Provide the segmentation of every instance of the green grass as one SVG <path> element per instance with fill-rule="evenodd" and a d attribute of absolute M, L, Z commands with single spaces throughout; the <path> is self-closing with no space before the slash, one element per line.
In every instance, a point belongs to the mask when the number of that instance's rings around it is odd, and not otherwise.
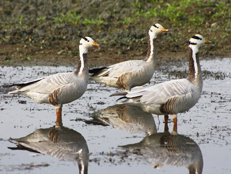
<path fill-rule="evenodd" d="M 41 24 L 45 22 L 46 22 L 46 16 L 42 16 L 44 17 L 38 17 L 37 20 L 38 23 Z"/>
<path fill-rule="evenodd" d="M 71 23 L 75 25 L 80 24 L 80 21 L 81 17 L 79 14 L 78 16 L 75 10 L 72 11 L 66 14 L 61 14 L 61 16 L 56 18 L 54 18 L 54 22 L 57 23 L 64 23 L 68 22 L 66 23 Z"/>
<path fill-rule="evenodd" d="M 225 24 L 229 23 L 231 15 L 231 3 L 227 3 L 221 0 L 222 1 L 204 0 L 206 1 L 196 0 L 181 0 L 170 2 L 169 0 L 168 3 L 164 0 L 146 0 L 144 4 L 142 0 L 136 0 L 132 2 L 133 14 L 130 15 L 123 19 L 120 23 L 124 25 L 128 25 L 134 23 L 134 21 L 144 18 L 148 19 L 153 18 L 158 18 L 180 27 L 184 26 L 195 27 L 203 26 L 208 22 L 213 23 L 218 21 Z M 61 16 L 53 19 L 57 23 L 71 23 L 75 25 L 81 25 L 79 24 L 88 25 L 97 25 L 107 22 L 97 17 L 93 18 L 87 18 L 89 17 L 79 15 L 76 10 L 72 10 L 65 14 L 61 14 Z M 146 5 L 149 4 L 149 6 Z M 111 14 L 116 15 L 117 14 Z"/>
<path fill-rule="evenodd" d="M 224 20 L 220 22 L 225 22 L 225 23 L 229 22 L 231 13 L 231 5 L 230 3 L 222 2 L 218 1 L 214 2 L 211 0 L 204 1 L 198 0 L 182 0 L 166 3 L 162 0 L 157 2 L 157 0 L 149 0 L 152 5 L 153 3 L 153 8 L 145 9 L 141 9 L 141 5 L 140 1 L 136 0 L 135 6 L 134 4 L 133 6 L 137 9 L 135 10 L 136 16 L 148 18 L 163 18 L 164 20 L 168 19 L 170 23 L 175 23 L 179 25 L 179 26 L 190 25 L 194 27 L 197 27 L 203 25 L 206 21 L 206 19 L 210 21 L 211 21 L 211 19 L 207 19 L 208 16 L 212 16 L 212 22 L 215 22 L 220 19 Z"/>
<path fill-rule="evenodd" d="M 99 18 L 95 19 L 91 19 L 82 17 L 82 16 L 77 14 L 76 10 L 73 10 L 66 14 L 61 14 L 61 16 L 56 18 L 54 18 L 54 22 L 57 23 L 71 23 L 75 25 L 83 24 L 86 25 L 98 25 L 104 22 L 103 20 Z"/>
<path fill-rule="evenodd" d="M 123 24 L 130 24 L 132 21 L 132 17 L 127 17 L 129 18 L 126 18 L 120 22 Z"/>
<path fill-rule="evenodd" d="M 83 22 L 81 23 L 85 25 L 93 24 L 94 25 L 98 25 L 104 22 L 102 19 L 91 19 L 85 18 Z"/>
<path fill-rule="evenodd" d="M 216 10 L 215 14 L 212 15 L 212 19 L 214 20 L 218 20 L 222 19 L 224 20 L 222 21 L 226 23 L 230 21 L 231 16 L 231 12 L 230 3 L 228 4 L 224 2 L 220 2 L 222 3 L 217 3 L 215 9 Z"/>

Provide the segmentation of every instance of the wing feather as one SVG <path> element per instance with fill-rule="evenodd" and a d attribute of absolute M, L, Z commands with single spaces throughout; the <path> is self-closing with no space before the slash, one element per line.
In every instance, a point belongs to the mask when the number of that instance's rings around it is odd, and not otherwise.
<path fill-rule="evenodd" d="M 105 76 L 107 75 L 111 77 L 118 77 L 123 74 L 134 70 L 135 69 L 141 67 L 139 66 L 143 66 L 143 63 L 147 63 L 145 61 L 141 60 L 132 60 L 128 61 L 122 62 L 109 66 L 107 70 L 106 68 L 105 71 L 104 71 L 100 74 L 98 75 L 101 76 Z"/>
<path fill-rule="evenodd" d="M 174 80 L 162 83 L 150 87 L 139 89 L 141 90 L 135 90 L 130 92 L 125 96 L 128 98 L 135 98 L 141 96 L 140 101 L 141 103 L 148 104 L 156 103 L 157 104 L 163 104 L 168 100 L 173 97 L 179 97 L 184 96 L 190 93 L 191 89 L 190 86 L 191 88 L 190 82 L 186 79 L 182 79 L 178 80 Z"/>
<path fill-rule="evenodd" d="M 24 87 L 19 90 L 21 91 L 27 91 L 35 92 L 39 93 L 48 94 L 59 88 L 65 87 L 66 86 L 72 84 L 74 76 L 74 73 L 70 72 L 72 73 L 62 73 L 56 74 L 49 76 L 48 76 L 41 80 L 37 82 L 30 85 Z"/>

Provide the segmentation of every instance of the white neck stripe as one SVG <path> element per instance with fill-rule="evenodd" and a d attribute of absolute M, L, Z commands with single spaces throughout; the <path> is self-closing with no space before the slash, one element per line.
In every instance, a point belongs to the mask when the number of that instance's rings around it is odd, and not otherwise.
<path fill-rule="evenodd" d="M 154 42 L 153 44 L 154 40 L 150 38 L 150 54 L 148 59 L 147 62 L 151 61 L 152 58 L 154 53 Z"/>
<path fill-rule="evenodd" d="M 192 56 L 194 64 L 195 76 L 195 80 L 197 78 L 198 74 L 198 69 L 196 57 L 196 53 L 198 53 L 198 51 L 199 51 L 197 46 L 195 45 L 189 45 L 189 46 L 192 50 Z"/>
<path fill-rule="evenodd" d="M 88 53 L 88 49 L 85 47 L 81 45 L 79 45 L 80 57 L 81 65 L 79 73 L 81 75 L 83 71 L 84 67 L 84 61 L 83 54 L 87 54 Z"/>
<path fill-rule="evenodd" d="M 81 66 L 80 69 L 79 74 L 81 75 L 83 71 L 84 67 L 84 60 L 83 55 L 84 54 L 80 55 Z"/>

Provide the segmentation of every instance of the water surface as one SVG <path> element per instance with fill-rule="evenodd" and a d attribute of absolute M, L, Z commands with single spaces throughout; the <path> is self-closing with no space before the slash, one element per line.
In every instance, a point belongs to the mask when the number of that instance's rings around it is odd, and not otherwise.
<path fill-rule="evenodd" d="M 109 119 L 116 116 L 117 111 L 111 111 L 105 114 L 105 110 L 109 107 L 113 108 L 116 103 L 116 98 L 109 97 L 109 95 L 120 90 L 91 82 L 85 94 L 79 99 L 69 104 L 64 105 L 63 110 L 63 126 L 80 134 L 86 141 L 90 153 L 88 168 L 89 173 L 108 173 L 112 174 L 123 173 L 165 173 L 180 174 L 188 173 L 188 169 L 184 166 L 163 165 L 158 169 L 153 168 L 153 161 L 143 154 L 140 155 L 129 153 L 125 149 L 118 147 L 125 145 L 139 143 L 150 134 L 164 133 L 164 117 L 143 113 L 134 120 L 140 120 L 139 124 L 135 124 L 133 117 L 125 118 L 130 122 L 126 128 L 120 124 L 116 125 L 118 121 Z M 199 148 L 203 157 L 203 173 L 213 173 L 226 174 L 231 172 L 230 159 L 231 161 L 231 109 L 230 107 L 231 95 L 230 85 L 231 81 L 231 74 L 230 70 L 231 58 L 226 58 L 220 59 L 215 59 L 201 61 L 204 80 L 203 92 L 200 100 L 189 112 L 183 113 L 178 115 L 178 134 L 187 137 L 193 141 Z M 78 173 L 79 170 L 77 161 L 68 161 L 48 155 L 26 151 L 8 149 L 8 147 L 15 147 L 15 144 L 8 141 L 9 137 L 16 138 L 24 137 L 40 129 L 47 129 L 54 126 L 56 117 L 54 106 L 43 104 L 37 104 L 32 100 L 23 96 L 5 94 L 7 89 L 0 87 L 0 173 L 49 173 L 53 172 L 60 173 Z M 59 72 L 73 71 L 73 67 L 48 67 L 44 66 L 22 67 L 16 67 L 2 66 L 0 69 L 0 85 L 36 79 L 36 78 Z M 169 67 L 161 67 L 156 71 L 150 84 L 145 85 L 147 86 L 164 81 L 185 76 L 187 72 L 187 63 L 185 66 L 179 67 L 175 66 Z M 96 117 L 98 116 L 106 116 L 111 117 L 104 120 Z M 169 123 L 169 133 L 172 131 L 173 123 Z M 144 126 L 148 123 L 153 123 L 148 126 Z M 119 111 L 123 114 L 123 109 Z"/>

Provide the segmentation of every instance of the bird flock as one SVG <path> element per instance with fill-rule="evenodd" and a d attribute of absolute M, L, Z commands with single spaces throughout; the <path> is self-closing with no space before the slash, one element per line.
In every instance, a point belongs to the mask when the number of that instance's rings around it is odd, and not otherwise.
<path fill-rule="evenodd" d="M 79 54 L 80 58 L 78 66 L 76 70 L 72 72 L 55 74 L 28 82 L 18 83 L 10 85 L 17 88 L 8 94 L 22 94 L 32 99 L 38 103 L 47 103 L 56 107 L 56 123 L 57 127 L 61 123 L 62 117 L 62 105 L 76 100 L 82 96 L 87 89 L 88 79 L 93 80 L 99 83 L 103 83 L 109 86 L 122 89 L 125 92 L 115 93 L 110 96 L 120 96 L 118 104 L 133 105 L 141 108 L 146 112 L 158 115 L 165 115 L 166 120 L 170 114 L 174 123 L 174 129 L 177 130 L 177 114 L 188 111 L 191 108 L 197 103 L 201 95 L 203 83 L 202 78 L 202 74 L 199 59 L 199 48 L 205 44 L 212 43 L 209 41 L 204 39 L 202 35 L 196 34 L 190 38 L 188 56 L 189 66 L 187 78 L 168 81 L 150 86 L 144 87 L 142 86 L 150 81 L 156 68 L 157 55 L 158 44 L 156 40 L 158 35 L 164 32 L 168 32 L 169 31 L 159 24 L 153 24 L 148 31 L 149 37 L 149 47 L 146 58 L 143 60 L 131 60 L 122 62 L 108 66 L 88 69 L 87 60 L 88 48 L 100 46 L 91 37 L 84 37 L 80 40 L 79 47 Z"/>

